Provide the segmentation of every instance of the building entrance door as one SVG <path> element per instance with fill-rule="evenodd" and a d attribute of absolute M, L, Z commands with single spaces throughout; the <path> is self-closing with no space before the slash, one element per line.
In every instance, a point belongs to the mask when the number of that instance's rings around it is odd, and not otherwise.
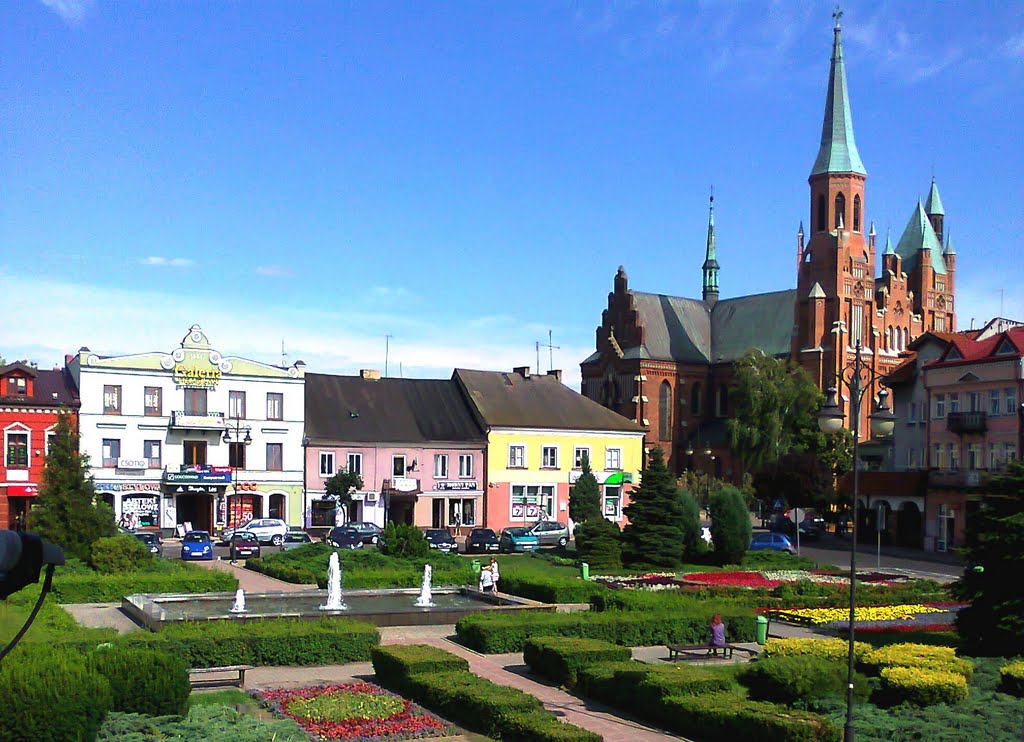
<path fill-rule="evenodd" d="M 435 498 L 432 502 L 432 528 L 440 529 L 446 527 L 445 520 L 445 500 L 441 498 Z"/>
<path fill-rule="evenodd" d="M 177 495 L 177 506 L 176 511 L 178 524 L 191 523 L 194 530 L 203 530 L 213 533 L 213 496 L 208 494 Z"/>

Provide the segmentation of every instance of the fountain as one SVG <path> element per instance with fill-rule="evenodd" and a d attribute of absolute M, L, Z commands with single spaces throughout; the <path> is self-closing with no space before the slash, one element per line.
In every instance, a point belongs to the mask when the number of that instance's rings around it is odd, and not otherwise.
<path fill-rule="evenodd" d="M 244 590 L 242 588 L 238 588 L 235 594 L 235 598 L 234 603 L 229 610 L 230 613 L 237 614 L 245 613 L 246 611 Z"/>
<path fill-rule="evenodd" d="M 434 607 L 431 592 L 432 566 L 427 563 L 424 567 L 423 576 L 419 595 L 415 602 L 416 607 Z"/>
<path fill-rule="evenodd" d="M 335 550 L 330 556 L 328 570 L 328 591 L 326 604 L 318 606 L 320 610 L 329 611 L 342 611 L 347 609 L 342 593 L 341 582 L 341 567 L 338 554 Z"/>

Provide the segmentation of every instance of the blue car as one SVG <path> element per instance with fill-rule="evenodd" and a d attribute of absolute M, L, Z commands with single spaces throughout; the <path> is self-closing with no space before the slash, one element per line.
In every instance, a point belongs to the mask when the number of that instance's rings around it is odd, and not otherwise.
<path fill-rule="evenodd" d="M 525 552 L 535 551 L 539 549 L 540 542 L 538 536 L 531 534 L 527 528 L 521 527 L 505 528 L 501 533 L 499 540 L 499 550 L 504 553 Z"/>
<path fill-rule="evenodd" d="M 190 531 L 183 536 L 181 550 L 181 559 L 185 561 L 190 560 L 213 560 L 213 544 L 209 533 L 205 531 Z"/>
<path fill-rule="evenodd" d="M 751 551 L 767 550 L 785 552 L 791 554 L 795 554 L 796 550 L 788 537 L 780 533 L 770 533 L 758 533 L 753 536 L 749 549 Z"/>

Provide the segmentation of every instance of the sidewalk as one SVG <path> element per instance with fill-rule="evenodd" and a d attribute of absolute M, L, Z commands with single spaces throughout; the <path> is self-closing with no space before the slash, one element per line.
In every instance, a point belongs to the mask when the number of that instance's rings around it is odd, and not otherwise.
<path fill-rule="evenodd" d="M 230 561 L 220 560 L 198 561 L 191 563 L 205 568 L 233 573 L 239 581 L 239 587 L 248 592 L 305 592 L 318 589 L 315 585 L 289 583 L 259 573 L 254 571 L 245 569 L 242 562 L 237 565 L 231 565 Z"/>

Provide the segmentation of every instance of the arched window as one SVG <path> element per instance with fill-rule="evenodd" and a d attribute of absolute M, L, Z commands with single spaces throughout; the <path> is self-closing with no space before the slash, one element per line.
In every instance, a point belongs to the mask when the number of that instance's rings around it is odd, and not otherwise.
<path fill-rule="evenodd" d="M 660 386 L 659 395 L 659 413 L 660 439 L 664 441 L 671 440 L 672 434 L 672 393 L 671 386 L 668 381 L 663 381 Z"/>
<path fill-rule="evenodd" d="M 855 195 L 853 209 L 853 231 L 857 232 L 861 232 L 861 199 L 859 195 Z"/>
<path fill-rule="evenodd" d="M 715 414 L 719 417 L 723 417 L 727 415 L 728 405 L 728 390 L 727 385 L 723 384 L 718 387 L 716 397 L 716 407 Z"/>
<path fill-rule="evenodd" d="M 886 327 L 885 332 L 884 347 L 887 351 L 892 349 L 892 327 Z"/>
<path fill-rule="evenodd" d="M 701 393 L 702 391 L 701 384 L 698 382 L 693 385 L 691 392 L 691 414 L 696 416 L 701 414 Z"/>
<path fill-rule="evenodd" d="M 827 204 L 825 195 L 821 194 L 818 199 L 817 212 L 817 227 L 818 231 L 827 231 Z"/>
<path fill-rule="evenodd" d="M 835 205 L 834 228 L 838 229 L 841 222 L 844 226 L 846 225 L 845 202 L 845 196 L 840 191 L 835 198 Z"/>
<path fill-rule="evenodd" d="M 910 339 L 909 332 L 909 328 L 903 328 L 903 349 L 905 350 L 909 345 Z"/>

